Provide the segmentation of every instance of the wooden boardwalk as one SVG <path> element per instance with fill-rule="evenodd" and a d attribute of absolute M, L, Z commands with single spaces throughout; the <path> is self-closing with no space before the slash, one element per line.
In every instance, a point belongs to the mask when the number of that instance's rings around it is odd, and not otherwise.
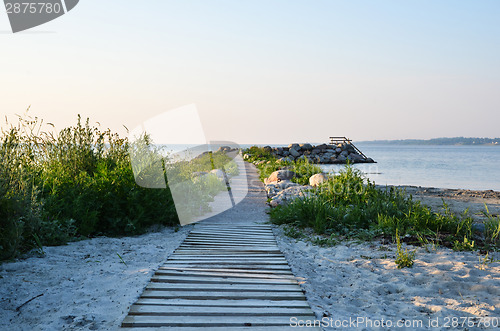
<path fill-rule="evenodd" d="M 139 330 L 165 329 L 172 330 L 197 330 L 201 328 L 208 330 L 284 330 L 298 329 L 290 326 L 292 316 L 303 321 L 316 319 L 296 279 L 292 273 L 285 258 L 278 248 L 270 226 L 257 224 L 198 223 L 183 243 L 157 272 L 138 300 L 131 308 L 128 315 L 122 323 L 122 329 Z"/>

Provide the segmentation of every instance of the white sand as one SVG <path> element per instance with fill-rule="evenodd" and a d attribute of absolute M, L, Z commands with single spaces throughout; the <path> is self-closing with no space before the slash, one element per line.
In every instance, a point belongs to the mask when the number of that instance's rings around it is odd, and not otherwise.
<path fill-rule="evenodd" d="M 389 328 L 376 327 L 376 321 L 389 320 L 393 323 L 392 329 L 415 329 L 415 327 L 398 328 L 396 323 L 403 319 L 409 323 L 415 320 L 422 320 L 422 329 L 436 329 L 451 330 L 445 327 L 445 323 L 455 317 L 470 318 L 458 321 L 472 324 L 469 330 L 489 328 L 477 327 L 479 322 L 487 322 L 482 317 L 490 317 L 496 319 L 496 325 L 500 325 L 500 263 L 492 263 L 481 270 L 478 252 L 455 252 L 444 247 L 428 253 L 422 248 L 418 248 L 413 268 L 398 269 L 394 261 L 396 253 L 396 245 L 382 245 L 377 243 L 347 244 L 324 248 L 284 236 L 282 227 L 275 227 L 279 247 L 284 253 L 295 275 L 304 278 L 303 286 L 308 300 L 319 319 L 325 316 L 329 319 L 330 325 L 351 319 L 368 318 L 372 320 L 372 324 L 361 323 L 351 329 L 384 330 Z M 439 328 L 428 327 L 429 319 L 439 320 Z M 349 327 L 341 327 L 336 329 L 350 329 L 354 325 L 349 323 Z M 454 329 L 466 330 L 466 325 Z M 494 258 L 500 259 L 498 252 Z"/>
<path fill-rule="evenodd" d="M 116 330 L 128 312 L 129 308 L 137 299 L 150 279 L 153 273 L 182 242 L 192 226 L 186 226 L 176 232 L 171 228 L 165 228 L 159 232 L 146 234 L 141 236 L 122 238 L 111 238 L 103 237 L 71 243 L 67 246 L 45 247 L 46 256 L 42 258 L 33 257 L 15 262 L 3 263 L 0 267 L 0 330 Z M 16 311 L 17 307 L 39 294 L 43 295 L 31 301 Z M 126 264 L 122 263 L 117 253 L 122 257 Z"/>

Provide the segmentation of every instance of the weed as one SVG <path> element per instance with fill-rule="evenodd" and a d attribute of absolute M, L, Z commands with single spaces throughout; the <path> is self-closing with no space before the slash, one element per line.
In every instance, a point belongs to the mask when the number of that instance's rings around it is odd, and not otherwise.
<path fill-rule="evenodd" d="M 475 243 L 474 241 L 470 241 L 465 235 L 463 241 L 461 241 L 455 240 L 453 244 L 453 250 L 458 251 L 473 251 L 475 248 Z"/>
<path fill-rule="evenodd" d="M 128 266 L 120 255 L 121 254 L 116 253 L 119 258 L 121 262 L 122 263 L 126 266 Z"/>
<path fill-rule="evenodd" d="M 413 267 L 416 252 L 414 251 L 409 252 L 407 248 L 403 251 L 401 241 L 397 230 L 396 229 L 396 233 L 397 253 L 395 262 L 398 266 L 398 268 Z"/>
<path fill-rule="evenodd" d="M 284 234 L 292 238 L 297 239 L 303 237 L 303 236 L 302 232 L 295 227 L 291 226 L 286 226 L 284 229 Z"/>

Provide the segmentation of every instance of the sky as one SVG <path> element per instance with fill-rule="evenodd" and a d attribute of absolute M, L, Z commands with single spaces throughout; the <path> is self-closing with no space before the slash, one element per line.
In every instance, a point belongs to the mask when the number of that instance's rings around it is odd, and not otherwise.
<path fill-rule="evenodd" d="M 0 12 L 0 115 L 12 121 L 30 105 L 30 113 L 62 128 L 76 123 L 78 114 L 122 134 L 126 133 L 124 127 L 133 128 L 172 109 L 194 104 L 198 111 L 206 138 L 210 140 L 229 140 L 240 144 L 257 143 L 326 142 L 329 136 L 345 136 L 355 140 L 400 139 L 428 139 L 438 137 L 500 137 L 500 2 L 496 0 L 467 1 L 463 0 L 341 0 L 254 0 L 250 1 L 222 0 L 82 0 L 75 8 L 62 17 L 24 32 L 12 34 L 6 12 Z"/>

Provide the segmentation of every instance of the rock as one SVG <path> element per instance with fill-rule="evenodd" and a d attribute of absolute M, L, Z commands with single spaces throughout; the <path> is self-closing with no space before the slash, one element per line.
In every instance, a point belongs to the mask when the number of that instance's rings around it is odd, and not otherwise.
<path fill-rule="evenodd" d="M 337 161 L 344 162 L 348 159 L 346 157 L 342 152 L 340 155 L 336 157 Z"/>
<path fill-rule="evenodd" d="M 263 149 L 265 152 L 272 152 L 272 148 L 269 146 L 264 146 Z"/>
<path fill-rule="evenodd" d="M 234 149 L 229 146 L 222 146 L 216 151 L 219 152 L 229 152 L 233 150 Z"/>
<path fill-rule="evenodd" d="M 365 158 L 360 155 L 355 153 L 350 153 L 348 157 L 351 161 L 356 162 L 363 162 Z"/>
<path fill-rule="evenodd" d="M 349 152 L 345 150 L 343 151 L 342 151 L 340 155 L 344 157 L 344 158 L 348 158 L 347 157 L 349 154 Z"/>
<path fill-rule="evenodd" d="M 313 188 L 310 186 L 302 186 L 298 185 L 300 186 L 295 186 L 289 187 L 279 192 L 278 194 L 273 197 L 271 202 L 270 203 L 271 206 L 275 205 L 281 205 L 285 203 L 293 200 L 299 198 L 310 197 L 311 193 L 307 191 Z M 273 201 L 277 201 L 275 202 L 273 204 Z"/>
<path fill-rule="evenodd" d="M 313 187 L 319 186 L 321 184 L 328 180 L 328 177 L 323 173 L 317 173 L 319 174 L 315 174 L 309 178 L 309 185 Z"/>
<path fill-rule="evenodd" d="M 317 148 L 313 148 L 311 152 L 311 154 L 318 154 L 322 151 L 321 150 Z"/>
<path fill-rule="evenodd" d="M 339 147 L 338 146 L 335 150 L 336 153 L 338 154 L 342 152 L 342 149 Z"/>
<path fill-rule="evenodd" d="M 290 148 L 289 150 L 290 154 L 296 158 L 300 156 L 301 154 L 294 148 Z"/>
<path fill-rule="evenodd" d="M 279 171 L 274 171 L 267 179 L 267 181 L 268 183 L 273 182 L 277 182 L 286 180 L 290 180 L 294 177 L 296 176 L 295 172 L 288 170 L 277 170 Z"/>
<path fill-rule="evenodd" d="M 300 145 L 296 143 L 291 143 L 293 144 L 289 144 L 288 147 L 289 149 L 293 149 L 292 148 L 296 150 L 299 150 L 300 149 Z"/>
<path fill-rule="evenodd" d="M 304 143 L 299 145 L 303 151 L 304 150 L 307 151 L 313 149 L 312 145 L 308 143 Z"/>

